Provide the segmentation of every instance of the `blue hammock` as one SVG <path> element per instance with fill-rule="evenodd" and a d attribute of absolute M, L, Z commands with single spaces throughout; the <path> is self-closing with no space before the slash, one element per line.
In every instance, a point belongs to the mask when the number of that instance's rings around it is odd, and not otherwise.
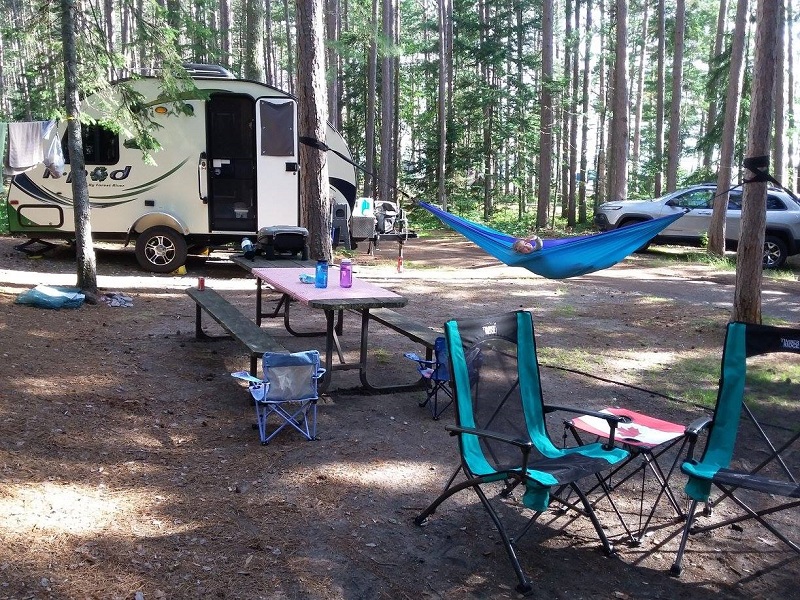
<path fill-rule="evenodd" d="M 507 265 L 523 267 L 536 274 L 551 279 L 563 279 L 582 275 L 607 268 L 617 263 L 646 244 L 666 227 L 682 216 L 682 212 L 597 234 L 549 240 L 544 240 L 542 250 L 528 254 L 522 254 L 514 251 L 511 247 L 517 238 L 449 213 L 425 202 L 417 202 L 420 206 L 431 212 L 447 225 L 477 245 L 485 251 Z"/>

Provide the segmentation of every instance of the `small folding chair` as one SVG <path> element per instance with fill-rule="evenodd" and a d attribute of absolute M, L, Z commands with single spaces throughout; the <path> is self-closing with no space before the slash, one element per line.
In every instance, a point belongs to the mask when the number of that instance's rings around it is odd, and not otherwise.
<path fill-rule="evenodd" d="M 701 459 L 694 459 L 695 443 L 690 443 L 687 457 L 680 468 L 689 477 L 685 489 L 691 500 L 685 525 L 671 573 L 677 577 L 681 574 L 683 557 L 689 535 L 714 530 L 734 531 L 747 521 L 756 521 L 794 551 L 800 553 L 800 544 L 789 537 L 797 518 L 797 513 L 785 514 L 787 510 L 800 507 L 800 483 L 796 474 L 800 461 L 797 444 L 800 437 L 797 422 L 798 387 L 796 374 L 800 368 L 800 329 L 733 322 L 728 324 L 723 351 L 716 405 L 709 423 L 709 433 Z M 723 502 L 733 515 L 699 526 L 694 525 L 698 502 L 708 502 L 704 516 L 711 517 L 711 511 Z M 720 496 L 711 499 L 712 490 L 718 491 Z M 733 540 L 737 550 L 741 541 Z"/>
<path fill-rule="evenodd" d="M 434 360 L 427 360 L 412 352 L 405 353 L 405 357 L 417 363 L 417 370 L 426 381 L 426 399 L 419 404 L 420 408 L 429 405 L 434 420 L 438 420 L 443 411 L 452 404 L 453 398 L 449 383 L 450 379 L 446 341 L 444 337 L 437 337 L 434 344 Z M 439 399 L 440 391 L 445 397 L 444 404 L 440 406 Z"/>
<path fill-rule="evenodd" d="M 320 367 L 320 356 L 317 350 L 292 353 L 264 353 L 262 362 L 264 379 L 258 379 L 245 371 L 232 373 L 234 377 L 248 382 L 249 390 L 255 402 L 258 429 L 261 443 L 265 445 L 287 426 L 291 426 L 308 440 L 316 440 L 316 406 L 318 398 L 317 383 L 326 371 Z M 267 432 L 267 423 L 269 416 L 275 414 L 278 418 L 278 426 L 270 432 Z"/>

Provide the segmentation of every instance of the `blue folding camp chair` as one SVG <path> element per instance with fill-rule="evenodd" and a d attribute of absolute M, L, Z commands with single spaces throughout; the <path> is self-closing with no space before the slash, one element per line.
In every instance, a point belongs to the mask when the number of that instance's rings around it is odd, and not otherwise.
<path fill-rule="evenodd" d="M 462 490 L 473 489 L 496 527 L 519 582 L 516 589 L 522 593 L 532 592 L 532 584 L 521 568 L 514 546 L 540 515 L 547 510 L 552 501 L 565 502 L 557 492 L 567 485 L 581 499 L 582 513 L 590 518 L 606 552 L 611 554 L 612 548 L 596 516 L 592 505 L 577 484 L 587 477 L 591 480 L 628 457 L 628 451 L 613 447 L 616 425 L 625 418 L 568 407 L 544 405 L 538 367 L 532 317 L 526 310 L 492 317 L 450 321 L 444 325 L 452 373 L 456 425 L 445 427 L 458 438 L 461 462 L 437 499 L 414 519 L 417 525 L 423 525 L 441 503 Z M 545 414 L 557 410 L 596 415 L 610 424 L 609 442 L 564 449 L 557 447 L 547 434 Z M 507 532 L 514 519 L 499 516 L 507 507 L 505 501 L 517 487 L 524 489 L 520 505 L 535 511 L 532 519 L 522 521 L 518 534 L 512 538 Z M 487 538 L 486 547 L 492 547 L 495 542 Z M 490 498 L 490 489 L 500 492 Z M 465 481 L 456 481 L 460 472 Z"/>
<path fill-rule="evenodd" d="M 690 535 L 715 530 L 731 531 L 745 521 L 756 521 L 794 551 L 800 553 L 800 544 L 788 536 L 798 516 L 784 511 L 800 507 L 800 452 L 796 405 L 798 397 L 797 373 L 800 368 L 800 329 L 733 322 L 728 324 L 723 353 L 716 405 L 712 418 L 705 421 L 709 434 L 701 458 L 694 459 L 695 444 L 691 443 L 681 469 L 688 477 L 686 492 L 691 501 L 677 555 L 670 572 L 677 577 L 681 574 L 683 556 Z M 730 510 L 739 513 L 724 519 L 710 519 L 699 526 L 695 523 L 698 502 L 708 502 L 702 516 L 711 517 L 713 508 L 723 501 Z M 741 546 L 740 540 L 733 539 L 733 548 L 738 552 Z M 711 498 L 712 491 L 719 492 L 715 498 Z"/>
<path fill-rule="evenodd" d="M 417 369 L 422 378 L 426 380 L 426 398 L 418 406 L 423 407 L 428 405 L 434 419 L 438 420 L 443 411 L 452 404 L 453 398 L 449 383 L 450 377 L 445 337 L 437 337 L 434 344 L 434 360 L 427 360 L 412 352 L 405 353 L 405 357 L 417 363 Z M 446 397 L 440 406 L 439 395 L 440 391 Z"/>
<path fill-rule="evenodd" d="M 265 445 L 287 426 L 291 426 L 308 440 L 316 440 L 316 406 L 318 398 L 317 383 L 326 371 L 320 367 L 320 356 L 317 350 L 292 353 L 264 353 L 262 362 L 264 379 L 258 379 L 245 371 L 232 373 L 234 377 L 248 382 L 249 390 L 255 402 L 258 429 L 261 443 Z M 278 416 L 278 426 L 268 433 L 267 422 L 270 415 Z"/>

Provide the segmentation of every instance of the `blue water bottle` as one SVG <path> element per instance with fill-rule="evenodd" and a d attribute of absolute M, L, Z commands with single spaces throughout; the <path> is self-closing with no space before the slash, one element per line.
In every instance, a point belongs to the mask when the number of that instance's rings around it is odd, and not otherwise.
<path fill-rule="evenodd" d="M 327 261 L 323 260 L 318 260 L 316 265 L 315 278 L 315 287 L 320 288 L 326 288 L 328 283 L 328 265 Z"/>

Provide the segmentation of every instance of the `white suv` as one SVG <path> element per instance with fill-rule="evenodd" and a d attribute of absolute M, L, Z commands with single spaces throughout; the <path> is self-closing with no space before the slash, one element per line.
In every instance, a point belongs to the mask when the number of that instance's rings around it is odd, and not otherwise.
<path fill-rule="evenodd" d="M 659 198 L 650 200 L 609 202 L 599 205 L 594 216 L 594 224 L 602 231 L 609 230 L 685 210 L 685 215 L 662 231 L 652 242 L 701 245 L 709 230 L 716 184 L 700 184 L 672 192 Z M 769 188 L 767 196 L 764 264 L 765 268 L 778 268 L 784 264 L 788 256 L 800 253 L 800 202 L 787 193 L 777 188 Z M 735 250 L 740 234 L 742 191 L 737 189 L 730 192 L 726 223 L 726 238 L 728 247 Z"/>

